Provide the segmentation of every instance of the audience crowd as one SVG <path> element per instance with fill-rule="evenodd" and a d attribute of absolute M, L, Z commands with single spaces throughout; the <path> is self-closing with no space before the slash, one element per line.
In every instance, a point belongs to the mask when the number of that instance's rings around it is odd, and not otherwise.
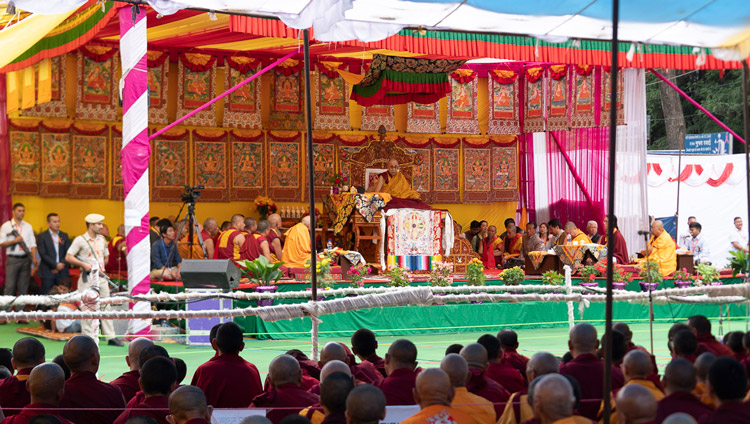
<path fill-rule="evenodd" d="M 528 358 L 520 353 L 518 336 L 512 329 L 481 336 L 476 343 L 449 346 L 441 362 L 429 367 L 419 366 L 417 345 L 405 338 L 392 342 L 383 358 L 377 356 L 378 342 L 372 330 L 361 329 L 352 334 L 349 345 L 332 341 L 323 345 L 318 362 L 295 349 L 272 359 L 264 382 L 257 367 L 240 356 L 244 346 L 242 329 L 232 321 L 212 328 L 210 338 L 215 355 L 195 370 L 189 385 L 182 383 L 188 372 L 184 362 L 144 337 L 130 342 L 126 359 L 129 370 L 108 384 L 97 379 L 101 359 L 97 343 L 87 335 L 76 335 L 65 344 L 62 355 L 47 363 L 44 346 L 35 338 L 22 338 L 10 349 L 0 349 L 0 405 L 4 424 L 47 423 L 134 423 L 209 424 L 213 408 L 263 408 L 266 415 L 246 417 L 243 423 L 375 424 L 386 416 L 386 406 L 418 405 L 419 411 L 399 421 L 410 424 L 452 424 L 589 423 L 601 421 L 605 412 L 603 399 L 604 351 L 595 327 L 581 322 L 569 331 L 568 350 L 561 359 L 547 352 L 536 352 Z M 625 323 L 616 323 L 612 330 L 612 375 L 610 423 L 706 423 L 729 424 L 750 422 L 748 379 L 750 333 L 730 332 L 721 342 L 713 336 L 708 318 L 694 315 L 685 322 L 672 325 L 666 342 L 673 358 L 660 376 L 653 356 L 632 342 L 633 334 Z"/>

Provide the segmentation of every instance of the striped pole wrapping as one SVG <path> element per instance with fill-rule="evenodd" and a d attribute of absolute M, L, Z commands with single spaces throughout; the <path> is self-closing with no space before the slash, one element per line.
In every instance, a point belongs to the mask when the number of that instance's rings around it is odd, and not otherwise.
<path fill-rule="evenodd" d="M 149 179 L 148 168 L 151 151 L 148 139 L 148 98 L 147 75 L 147 22 L 145 9 L 135 5 L 131 7 L 124 7 L 119 10 L 120 36 L 120 47 L 123 77 L 121 82 L 123 110 L 123 132 L 121 153 L 122 175 L 125 197 L 125 206 L 124 219 L 126 235 L 128 274 L 128 289 L 131 295 L 139 295 L 147 293 L 150 289 L 149 196 Z M 128 334 L 134 335 L 150 334 L 151 321 L 147 319 L 131 319 L 128 325 Z M 150 311 L 150 302 L 140 302 L 130 303 L 130 309 L 136 312 Z"/>

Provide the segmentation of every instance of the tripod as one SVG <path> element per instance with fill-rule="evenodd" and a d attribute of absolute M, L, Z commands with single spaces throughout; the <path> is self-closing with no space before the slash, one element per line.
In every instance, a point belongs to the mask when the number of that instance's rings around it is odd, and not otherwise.
<path fill-rule="evenodd" d="M 195 214 L 195 201 L 185 200 L 179 210 L 176 218 L 176 222 L 180 222 L 177 232 L 178 235 L 175 241 L 175 248 L 169 250 L 167 257 L 166 266 L 160 275 L 160 279 L 163 279 L 163 275 L 164 273 L 171 263 L 173 253 L 177 251 L 177 245 L 179 242 L 179 238 L 182 232 L 186 223 L 188 226 L 188 253 L 189 259 L 193 259 L 193 240 L 194 230 L 197 230 L 197 220 Z M 203 257 L 209 260 L 202 236 L 201 231 L 196 231 L 198 236 L 198 241 L 203 253 Z M 184 209 L 187 205 L 187 211 L 184 219 L 180 221 L 180 216 Z"/>

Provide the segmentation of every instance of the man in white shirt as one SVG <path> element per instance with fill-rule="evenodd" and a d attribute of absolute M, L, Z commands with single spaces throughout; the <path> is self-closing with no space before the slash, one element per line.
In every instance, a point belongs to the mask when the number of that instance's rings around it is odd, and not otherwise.
<path fill-rule="evenodd" d="M 16 202 L 13 206 L 13 219 L 0 225 L 0 247 L 5 248 L 7 257 L 6 268 L 4 294 L 13 296 L 27 294 L 32 270 L 32 263 L 34 268 L 38 267 L 36 239 L 31 225 L 23 220 L 25 213 L 25 205 Z"/>
<path fill-rule="evenodd" d="M 694 222 L 689 225 L 690 238 L 687 240 L 685 245 L 680 245 L 680 247 L 687 249 L 693 256 L 693 260 L 696 265 L 703 263 L 710 263 L 708 244 L 705 240 L 701 232 L 703 227 L 698 222 Z"/>
<path fill-rule="evenodd" d="M 735 229 L 730 237 L 730 241 L 732 250 L 737 251 L 741 251 L 748 252 L 748 235 L 747 231 L 742 230 L 743 225 L 742 218 L 738 217 L 734 217 L 734 223 Z"/>
<path fill-rule="evenodd" d="M 687 231 L 679 235 L 677 241 L 678 246 L 690 250 L 688 246 L 690 242 L 691 236 L 690 230 L 690 225 L 698 221 L 695 216 L 690 216 L 687 221 L 688 229 Z"/>

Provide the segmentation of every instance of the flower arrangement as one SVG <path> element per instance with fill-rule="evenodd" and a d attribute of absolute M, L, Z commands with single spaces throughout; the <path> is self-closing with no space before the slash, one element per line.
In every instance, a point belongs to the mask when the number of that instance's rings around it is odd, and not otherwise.
<path fill-rule="evenodd" d="M 330 287 L 333 283 L 331 276 L 331 267 L 335 256 L 328 253 L 317 254 L 315 274 L 316 274 L 316 287 L 325 289 Z M 308 259 L 305 264 L 307 268 L 311 268 L 311 263 Z M 307 278 L 311 282 L 312 271 L 312 269 Z"/>
<path fill-rule="evenodd" d="M 663 282 L 663 277 L 661 273 L 660 268 L 658 263 L 654 261 L 646 261 L 641 265 L 641 269 L 639 274 L 642 279 L 646 282 L 650 281 L 652 283 L 659 283 Z"/>
<path fill-rule="evenodd" d="M 431 286 L 447 286 L 451 285 L 453 280 L 450 276 L 451 272 L 453 271 L 453 267 L 452 263 L 446 262 L 437 262 L 433 264 L 433 268 L 430 274 L 430 278 L 429 279 Z"/>
<path fill-rule="evenodd" d="M 502 271 L 499 276 L 504 285 L 519 285 L 525 276 L 525 272 L 520 267 L 516 266 L 515 267 L 509 268 Z"/>
<path fill-rule="evenodd" d="M 349 277 L 352 282 L 352 287 L 356 288 L 360 288 L 364 285 L 363 281 L 365 277 L 371 273 L 371 268 L 366 264 L 359 263 L 359 264 L 353 266 L 349 269 L 347 273 Z"/>
<path fill-rule="evenodd" d="M 672 280 L 677 281 L 686 281 L 690 282 L 692 278 L 692 276 L 687 272 L 686 268 L 681 268 L 683 269 L 679 269 L 672 274 Z"/>
<path fill-rule="evenodd" d="M 624 271 L 620 268 L 616 266 L 613 271 L 613 275 L 612 279 L 613 283 L 626 283 L 632 280 L 633 278 L 632 274 Z"/>
<path fill-rule="evenodd" d="M 602 274 L 596 266 L 587 265 L 579 269 L 579 275 L 584 279 L 588 281 L 592 281 L 598 276 Z"/>
<path fill-rule="evenodd" d="M 329 181 L 331 185 L 336 187 L 344 185 L 348 185 L 348 177 L 344 175 L 340 172 L 336 172 L 338 173 L 335 173 L 329 177 Z"/>
<path fill-rule="evenodd" d="M 410 282 L 408 274 L 406 270 L 398 266 L 393 265 L 389 267 L 389 268 L 386 274 L 390 279 L 387 286 L 396 287 L 403 287 L 408 286 Z"/>
<path fill-rule="evenodd" d="M 542 283 L 550 285 L 562 285 L 564 282 L 564 276 L 558 272 L 553 270 L 549 270 L 542 274 Z"/>
<path fill-rule="evenodd" d="M 261 220 L 267 219 L 268 215 L 272 214 L 277 212 L 277 207 L 275 203 L 271 198 L 264 196 L 258 196 L 255 200 L 256 209 L 258 212 Z"/>
<path fill-rule="evenodd" d="M 482 262 L 477 258 L 473 258 L 467 266 L 466 279 L 467 277 L 467 284 L 473 286 L 481 286 L 485 285 L 485 281 L 486 277 L 484 273 L 484 266 Z"/>
<path fill-rule="evenodd" d="M 242 260 L 237 262 L 243 275 L 247 277 L 251 282 L 255 282 L 262 286 L 269 286 L 278 281 L 282 277 L 282 272 L 279 268 L 283 265 L 283 262 L 271 263 L 265 256 L 261 255 L 256 260 Z"/>
<path fill-rule="evenodd" d="M 703 285 L 710 285 L 715 282 L 719 281 L 719 271 L 711 265 L 705 264 L 700 264 L 695 267 L 700 280 L 696 280 L 696 285 L 700 286 Z"/>

